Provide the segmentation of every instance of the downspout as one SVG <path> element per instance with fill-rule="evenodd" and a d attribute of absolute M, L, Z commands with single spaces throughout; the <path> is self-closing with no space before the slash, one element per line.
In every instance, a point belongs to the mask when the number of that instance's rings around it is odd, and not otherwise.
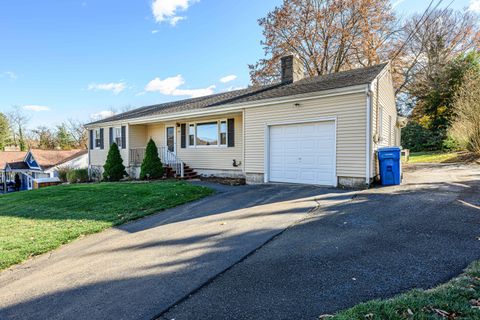
<path fill-rule="evenodd" d="M 379 78 L 381 77 L 377 77 L 376 82 L 376 91 L 375 104 L 376 116 L 375 131 L 377 135 L 377 139 L 376 143 L 380 142 L 381 137 L 383 128 L 381 127 L 382 125 L 381 123 L 379 129 Z"/>
<path fill-rule="evenodd" d="M 246 176 L 245 167 L 245 148 L 246 150 L 245 143 L 245 109 L 243 109 L 242 112 L 242 168 L 244 176 Z"/>
<path fill-rule="evenodd" d="M 89 130 L 88 133 L 88 138 L 89 136 L 88 143 L 88 175 L 90 180 L 92 180 L 91 160 L 91 148 L 92 142 L 90 140 L 91 136 Z"/>
<path fill-rule="evenodd" d="M 367 88 L 367 101 L 366 106 L 367 110 L 366 123 L 366 176 L 366 185 L 368 186 L 370 185 L 371 167 L 372 145 L 371 147 L 372 137 L 372 132 L 371 127 L 372 123 L 371 119 L 372 111 L 372 104 L 373 91 L 371 87 L 373 85 L 370 83 Z"/>

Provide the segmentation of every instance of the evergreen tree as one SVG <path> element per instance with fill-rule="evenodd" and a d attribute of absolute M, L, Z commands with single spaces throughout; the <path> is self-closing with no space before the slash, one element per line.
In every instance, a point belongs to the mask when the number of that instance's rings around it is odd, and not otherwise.
<path fill-rule="evenodd" d="M 73 148 L 74 146 L 74 141 L 68 129 L 65 124 L 62 124 L 57 126 L 56 137 L 56 141 L 61 150 L 69 150 Z"/>
<path fill-rule="evenodd" d="M 5 147 L 9 145 L 10 141 L 10 126 L 8 120 L 8 118 L 2 113 L 0 113 L 0 151 L 4 150 Z"/>
<path fill-rule="evenodd" d="M 151 138 L 147 145 L 145 157 L 141 166 L 140 179 L 144 180 L 145 179 L 159 179 L 163 177 L 164 172 L 162 163 L 158 155 L 158 150 L 153 140 Z"/>
<path fill-rule="evenodd" d="M 106 181 L 120 181 L 123 177 L 127 175 L 123 162 L 120 152 L 116 143 L 113 143 L 110 147 L 104 167 L 103 180 Z"/>

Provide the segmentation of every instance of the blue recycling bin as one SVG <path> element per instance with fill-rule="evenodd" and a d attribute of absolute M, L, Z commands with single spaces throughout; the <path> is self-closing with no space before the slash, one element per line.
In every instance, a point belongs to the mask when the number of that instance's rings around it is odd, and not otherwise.
<path fill-rule="evenodd" d="M 387 147 L 378 149 L 378 155 L 380 171 L 380 176 L 382 186 L 395 185 L 401 185 L 401 149 L 398 147 Z"/>

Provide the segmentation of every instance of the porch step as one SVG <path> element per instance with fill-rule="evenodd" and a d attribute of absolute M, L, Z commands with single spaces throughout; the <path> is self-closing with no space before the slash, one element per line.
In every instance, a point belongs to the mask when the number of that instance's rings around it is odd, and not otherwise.
<path fill-rule="evenodd" d="M 184 167 L 184 176 L 183 178 L 178 175 L 174 169 L 168 166 L 166 168 L 166 174 L 168 178 L 172 178 L 175 177 L 182 180 L 186 180 L 195 179 L 199 177 L 197 173 L 193 169 L 186 165 Z"/>
<path fill-rule="evenodd" d="M 191 168 L 189 166 L 185 165 L 184 168 L 184 177 L 179 179 L 186 180 L 194 179 L 198 178 L 198 174 Z"/>

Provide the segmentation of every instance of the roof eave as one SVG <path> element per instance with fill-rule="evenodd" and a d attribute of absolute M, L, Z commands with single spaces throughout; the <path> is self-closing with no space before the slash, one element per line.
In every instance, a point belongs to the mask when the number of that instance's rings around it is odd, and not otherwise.
<path fill-rule="evenodd" d="M 266 106 L 274 104 L 303 101 L 308 100 L 325 97 L 343 95 L 363 92 L 367 92 L 369 83 L 367 83 L 358 85 L 313 92 L 303 94 L 286 96 L 278 98 L 270 99 L 258 100 L 250 102 L 246 102 L 233 104 L 227 104 L 211 107 L 191 110 L 184 112 L 179 112 L 160 114 L 152 116 L 134 118 L 112 121 L 108 121 L 97 123 L 86 124 L 85 128 L 89 129 L 124 124 L 143 124 L 156 122 L 164 120 L 170 120 L 179 118 L 219 114 L 237 111 L 247 108 Z"/>

